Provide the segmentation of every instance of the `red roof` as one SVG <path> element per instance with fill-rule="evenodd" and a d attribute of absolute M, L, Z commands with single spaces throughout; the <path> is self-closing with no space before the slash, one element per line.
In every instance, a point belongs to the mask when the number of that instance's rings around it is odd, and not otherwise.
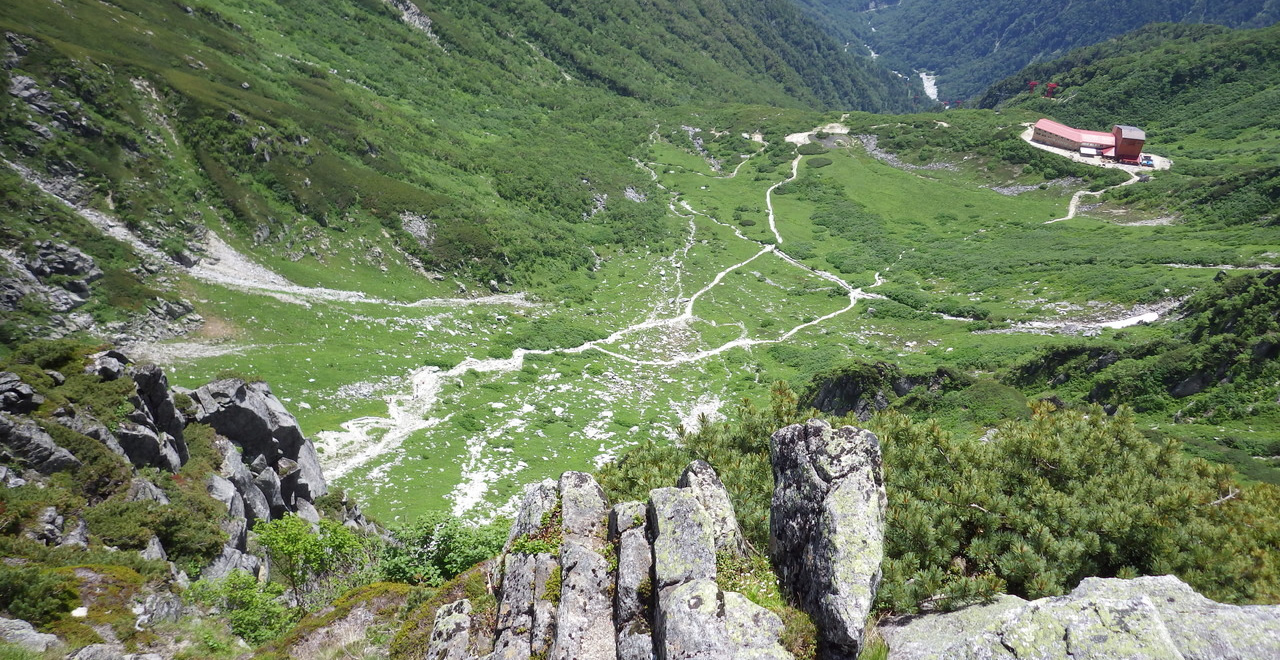
<path fill-rule="evenodd" d="M 1114 147 L 1115 142 L 1113 134 L 1095 131 L 1077 129 L 1046 119 L 1041 119 L 1035 124 L 1035 128 L 1064 138 L 1077 143 L 1087 143 L 1103 145 L 1105 147 Z"/>

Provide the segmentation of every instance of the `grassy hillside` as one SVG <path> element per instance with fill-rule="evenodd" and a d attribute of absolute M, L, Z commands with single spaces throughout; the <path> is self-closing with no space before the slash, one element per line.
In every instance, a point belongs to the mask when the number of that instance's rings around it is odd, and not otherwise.
<path fill-rule="evenodd" d="M 710 2 L 669 12 L 613 3 L 491 5 L 472 3 L 431 11 L 419 27 L 403 23 L 400 10 L 383 2 L 259 3 L 213 1 L 176 5 L 140 2 L 52 4 L 25 0 L 0 8 L 0 25 L 14 35 L 13 66 L 5 71 L 7 89 L 21 78 L 26 97 L 7 96 L 0 119 L 5 157 L 30 164 L 37 172 L 80 178 L 76 201 L 113 212 L 171 254 L 186 248 L 203 227 L 229 223 L 238 238 L 261 244 L 263 255 L 290 262 L 300 278 L 335 285 L 341 281 L 310 256 L 366 251 L 369 244 L 410 253 L 430 268 L 475 282 L 517 281 L 524 285 L 585 285 L 581 272 L 591 260 L 589 246 L 661 244 L 671 227 L 660 220 L 662 205 L 624 202 L 624 188 L 646 189 L 647 179 L 627 161 L 666 105 L 750 99 L 785 107 L 841 106 L 874 110 L 905 108 L 906 88 L 896 77 L 864 60 L 846 55 L 787 5 Z M 387 292 L 405 294 L 404 277 L 387 280 L 365 265 L 366 276 Z M 609 201 L 589 225 L 579 221 L 607 194 Z"/>
<path fill-rule="evenodd" d="M 859 39 L 889 60 L 908 67 L 937 74 L 940 93 L 943 99 L 965 99 L 976 95 L 992 83 L 1031 63 L 1059 57 L 1072 49 L 1095 43 L 1153 22 L 1208 23 L 1239 27 L 1263 27 L 1280 20 L 1280 10 L 1266 0 L 1234 0 L 1230 2 L 1133 0 L 1121 2 L 1051 0 L 979 2 L 972 0 L 904 0 L 894 3 L 878 3 L 875 11 L 863 11 L 868 3 L 855 4 L 836 0 L 805 0 L 812 16 L 825 18 L 844 40 Z"/>
<path fill-rule="evenodd" d="M 1082 127 L 1106 129 L 1112 123 L 1132 123 L 1147 130 L 1148 150 L 1174 159 L 1172 174 L 1153 186 L 1115 192 L 1114 199 L 1204 223 L 1267 226 L 1274 223 L 1280 210 L 1280 169 L 1276 159 L 1280 149 L 1280 123 L 1276 113 L 1280 80 L 1280 27 L 1239 31 L 1201 26 L 1160 25 L 1146 28 L 1107 43 L 1076 51 L 1058 60 L 1036 65 L 992 87 L 982 99 L 983 106 L 1027 109 Z M 1061 84 L 1057 98 L 1047 99 L 1026 93 L 1025 79 L 1052 80 Z"/>

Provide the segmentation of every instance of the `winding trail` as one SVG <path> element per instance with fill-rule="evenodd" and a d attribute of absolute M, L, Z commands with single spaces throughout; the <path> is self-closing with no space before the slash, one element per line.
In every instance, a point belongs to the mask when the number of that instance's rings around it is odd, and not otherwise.
<path fill-rule="evenodd" d="M 1094 191 L 1082 190 L 1075 193 L 1072 197 L 1069 204 L 1067 215 L 1060 218 L 1047 221 L 1043 224 L 1050 224 L 1073 219 L 1077 214 L 1080 203 L 1084 196 L 1099 196 L 1108 191 L 1120 187 L 1131 185 L 1141 180 L 1140 176 L 1134 172 L 1129 172 L 1131 178 L 1119 184 L 1102 189 L 1104 190 Z"/>
<path fill-rule="evenodd" d="M 791 163 L 791 176 L 788 178 L 769 187 L 766 192 L 766 204 L 768 212 L 769 224 L 771 230 L 775 237 L 777 245 L 781 245 L 783 240 L 777 228 L 776 221 L 776 217 L 772 201 L 773 192 L 777 188 L 782 185 L 795 180 L 798 175 L 798 167 L 800 162 L 803 157 L 798 155 Z"/>

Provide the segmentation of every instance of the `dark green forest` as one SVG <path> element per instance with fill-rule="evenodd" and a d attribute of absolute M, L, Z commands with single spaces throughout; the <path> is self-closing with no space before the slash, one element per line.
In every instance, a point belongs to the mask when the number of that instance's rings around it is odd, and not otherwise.
<path fill-rule="evenodd" d="M 942 99 L 966 99 L 978 95 L 988 86 L 1029 63 L 1056 58 L 1073 49 L 1117 36 L 1152 22 L 1208 23 L 1237 27 L 1263 27 L 1280 20 L 1280 9 L 1262 0 L 1235 0 L 1224 2 L 1193 0 L 1105 2 L 1098 0 L 1065 3 L 1057 0 L 979 2 L 974 0 L 906 0 L 872 11 L 860 11 L 844 0 L 804 0 L 804 4 L 815 18 L 824 19 L 832 31 L 844 40 L 861 39 L 888 60 L 909 68 L 936 73 Z"/>

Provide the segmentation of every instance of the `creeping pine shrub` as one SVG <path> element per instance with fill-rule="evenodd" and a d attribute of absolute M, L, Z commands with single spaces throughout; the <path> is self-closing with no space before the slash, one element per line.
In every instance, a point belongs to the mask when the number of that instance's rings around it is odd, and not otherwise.
<path fill-rule="evenodd" d="M 294 619 L 279 599 L 285 590 L 282 584 L 271 582 L 260 582 L 249 572 L 238 570 L 221 579 L 198 581 L 183 595 L 188 601 L 209 607 L 217 607 L 225 614 L 234 633 L 250 643 L 256 645 L 279 636 L 291 625 Z"/>
<path fill-rule="evenodd" d="M 16 618 L 25 620 L 37 626 L 50 623 L 71 610 L 79 600 L 74 579 L 32 566 L 11 566 L 0 564 L 0 607 Z"/>

